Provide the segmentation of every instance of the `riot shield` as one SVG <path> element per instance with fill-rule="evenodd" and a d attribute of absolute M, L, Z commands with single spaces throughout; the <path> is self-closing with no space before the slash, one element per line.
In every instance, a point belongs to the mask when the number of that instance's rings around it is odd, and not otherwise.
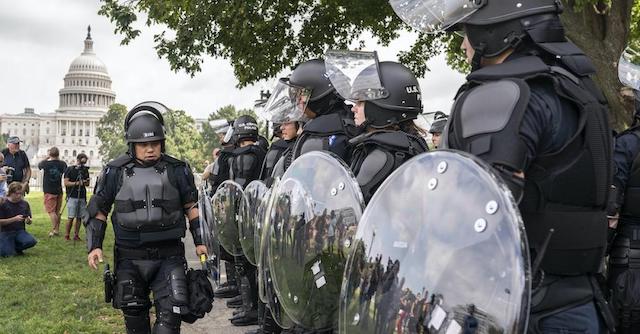
<path fill-rule="evenodd" d="M 214 282 L 217 284 L 219 279 L 219 245 L 215 237 L 213 227 L 213 211 L 211 205 L 211 200 L 208 195 L 208 192 L 203 183 L 200 188 L 198 203 L 198 208 L 200 220 L 200 231 L 204 245 L 207 247 L 207 259 L 202 268 L 207 271 Z"/>
<path fill-rule="evenodd" d="M 334 155 L 327 152 L 316 151 L 305 154 L 295 160 L 283 176 L 274 192 L 268 214 L 270 218 L 267 258 L 273 285 L 279 302 L 286 313 L 297 325 L 307 329 L 327 329 L 336 327 L 339 294 L 347 253 L 352 243 L 352 238 L 364 206 L 361 192 L 356 180 L 345 164 Z"/>
<path fill-rule="evenodd" d="M 464 333 L 466 328 L 478 328 L 472 333 L 526 333 L 530 293 L 530 266 L 527 242 L 522 220 L 514 200 L 508 188 L 484 162 L 467 154 L 453 151 L 433 151 L 415 157 L 396 170 L 380 187 L 365 210 L 355 235 L 354 246 L 349 255 L 340 301 L 339 333 L 393 333 L 417 327 L 427 333 Z"/>
<path fill-rule="evenodd" d="M 242 248 L 243 253 L 247 259 L 252 265 L 256 266 L 257 264 L 255 248 L 255 236 L 254 236 L 258 211 L 260 205 L 263 197 L 268 190 L 262 181 L 256 180 L 248 184 L 244 191 L 241 208 L 241 218 L 238 222 L 239 238 Z"/>
<path fill-rule="evenodd" d="M 238 256 L 242 255 L 242 248 L 239 240 L 238 223 L 243 194 L 242 186 L 230 180 L 222 182 L 218 188 L 212 199 L 214 218 L 214 231 L 219 243 L 227 252 L 233 256 Z"/>
<path fill-rule="evenodd" d="M 284 329 L 289 329 L 293 327 L 293 322 L 284 311 L 275 293 L 268 263 L 268 252 L 270 237 L 270 233 L 272 218 L 270 214 L 271 203 L 273 202 L 273 193 L 270 189 L 267 194 L 263 198 L 263 205 L 262 219 L 256 223 L 257 228 L 255 233 L 259 236 L 255 239 L 261 239 L 256 245 L 258 268 L 258 283 L 259 297 L 262 302 L 266 304 L 274 319 L 279 326 Z M 280 178 L 276 178 L 272 185 L 272 189 L 276 188 Z"/>

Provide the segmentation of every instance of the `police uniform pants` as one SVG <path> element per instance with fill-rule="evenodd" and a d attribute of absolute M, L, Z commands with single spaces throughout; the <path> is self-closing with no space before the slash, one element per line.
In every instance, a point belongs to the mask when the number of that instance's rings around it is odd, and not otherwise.
<path fill-rule="evenodd" d="M 599 334 L 603 328 L 600 322 L 600 316 L 593 301 L 550 316 L 542 319 L 541 324 L 542 334 L 549 334 L 581 333 L 585 334 Z"/>
<path fill-rule="evenodd" d="M 114 290 L 114 307 L 122 310 L 128 334 L 151 333 L 149 314 L 150 304 L 149 294 L 153 291 L 156 319 L 153 329 L 154 334 L 169 334 L 180 333 L 181 319 L 181 312 L 187 311 L 188 301 L 187 281 L 185 273 L 186 263 L 184 256 L 175 256 L 162 259 L 118 259 L 116 267 L 116 284 Z"/>

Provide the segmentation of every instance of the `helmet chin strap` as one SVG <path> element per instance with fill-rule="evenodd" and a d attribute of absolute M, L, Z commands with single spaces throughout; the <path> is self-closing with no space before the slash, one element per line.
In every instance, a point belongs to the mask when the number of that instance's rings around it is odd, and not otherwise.
<path fill-rule="evenodd" d="M 477 48 L 474 48 L 474 55 L 472 59 L 471 66 L 471 70 L 472 72 L 477 70 L 481 68 L 481 64 L 482 58 L 485 53 L 486 48 L 486 44 L 485 43 L 481 43 Z"/>

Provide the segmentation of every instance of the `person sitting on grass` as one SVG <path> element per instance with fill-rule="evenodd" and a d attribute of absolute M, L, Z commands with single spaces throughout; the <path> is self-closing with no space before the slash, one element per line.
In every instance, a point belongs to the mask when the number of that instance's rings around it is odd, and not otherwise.
<path fill-rule="evenodd" d="M 22 255 L 23 251 L 36 245 L 37 241 L 34 237 L 25 230 L 25 224 L 31 224 L 32 218 L 30 207 L 28 203 L 23 198 L 24 193 L 22 184 L 18 182 L 9 185 L 8 191 L 6 199 L 0 199 L 0 257 Z"/>

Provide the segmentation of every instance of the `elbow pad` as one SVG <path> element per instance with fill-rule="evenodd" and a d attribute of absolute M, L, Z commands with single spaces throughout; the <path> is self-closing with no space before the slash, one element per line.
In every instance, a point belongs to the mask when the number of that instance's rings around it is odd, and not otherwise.
<path fill-rule="evenodd" d="M 203 245 L 202 231 L 200 222 L 199 217 L 198 217 L 189 221 L 189 228 L 196 246 Z"/>
<path fill-rule="evenodd" d="M 106 222 L 100 220 L 96 218 L 90 218 L 86 226 L 87 242 L 88 251 L 90 252 L 95 249 L 102 248 L 102 244 L 105 236 L 106 230 L 106 226 L 107 226 Z"/>

